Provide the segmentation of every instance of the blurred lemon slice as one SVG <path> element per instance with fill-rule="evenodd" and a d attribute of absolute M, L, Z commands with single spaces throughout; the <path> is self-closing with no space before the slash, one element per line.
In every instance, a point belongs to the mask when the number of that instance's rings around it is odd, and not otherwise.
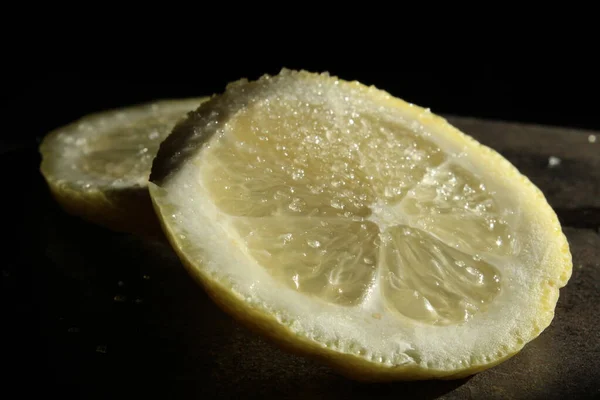
<path fill-rule="evenodd" d="M 427 110 L 395 98 L 378 89 L 320 74 L 284 70 L 277 76 L 238 82 L 188 116 L 164 142 L 153 164 L 150 193 L 168 238 L 188 269 L 225 310 L 286 347 L 322 359 L 349 377 L 373 380 L 457 378 L 486 369 L 510 357 L 541 333 L 552 321 L 560 287 L 568 282 L 572 266 L 568 245 L 555 214 L 540 191 L 499 154 L 473 140 Z"/>
<path fill-rule="evenodd" d="M 57 129 L 46 136 L 39 147 L 42 156 L 41 171 L 55 199 L 70 213 L 115 230 L 154 236 L 161 233 L 148 195 L 147 184 L 152 162 L 161 141 L 170 133 L 176 123 L 208 98 L 192 98 L 190 99 L 165 100 L 113 110 L 86 116 L 67 126 Z"/>

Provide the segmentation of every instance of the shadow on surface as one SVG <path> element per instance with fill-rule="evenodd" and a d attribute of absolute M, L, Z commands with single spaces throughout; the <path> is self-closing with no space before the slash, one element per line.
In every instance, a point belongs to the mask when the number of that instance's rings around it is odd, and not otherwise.
<path fill-rule="evenodd" d="M 49 351 L 47 363 L 54 384 L 64 388 L 77 387 L 81 396 L 98 398 L 158 395 L 181 398 L 201 396 L 209 398 L 226 398 L 240 396 L 244 398 L 363 398 L 397 398 L 400 394 L 413 398 L 433 399 L 462 385 L 466 380 L 376 384 L 354 382 L 313 361 L 284 352 L 238 324 L 214 305 L 204 292 L 187 274 L 170 248 L 162 243 L 145 241 L 129 235 L 113 233 L 69 216 L 51 202 L 36 220 L 41 222 L 35 242 L 35 265 L 48 290 L 39 301 L 44 303 L 44 333 L 49 339 Z"/>

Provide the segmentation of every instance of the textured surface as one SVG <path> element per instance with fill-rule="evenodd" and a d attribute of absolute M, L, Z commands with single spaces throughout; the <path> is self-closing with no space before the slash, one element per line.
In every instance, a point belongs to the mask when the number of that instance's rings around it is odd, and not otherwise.
<path fill-rule="evenodd" d="M 22 393 L 39 390 L 69 398 L 138 398 L 142 397 L 191 398 L 354 398 L 533 399 L 592 398 L 600 394 L 600 330 L 597 323 L 600 310 L 600 140 L 590 144 L 590 133 L 457 118 L 450 122 L 502 153 L 543 190 L 564 225 L 574 258 L 573 278 L 561 294 L 553 324 L 513 359 L 467 380 L 369 385 L 352 382 L 313 362 L 283 352 L 244 329 L 215 307 L 188 276 L 168 248 L 124 235 L 115 234 L 64 215 L 51 200 L 37 170 L 38 160 L 34 148 L 1 155 L 0 162 L 4 170 L 22 170 L 24 175 L 8 177 L 3 186 L 17 190 L 1 200 L 11 207 L 7 223 L 15 234 L 4 250 L 8 258 L 2 265 L 2 309 L 8 317 L 4 330 L 8 333 L 5 362 L 12 368 L 7 383 L 34 376 L 39 384 L 18 385 Z M 549 167 L 549 157 L 560 158 L 560 164 Z"/>

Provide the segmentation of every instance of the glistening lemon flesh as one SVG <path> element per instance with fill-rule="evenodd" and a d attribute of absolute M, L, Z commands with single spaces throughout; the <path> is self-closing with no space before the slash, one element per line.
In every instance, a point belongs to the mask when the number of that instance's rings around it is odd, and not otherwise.
<path fill-rule="evenodd" d="M 152 162 L 160 143 L 171 131 L 176 122 L 201 104 L 207 98 L 192 98 L 190 99 L 164 100 L 112 110 L 86 116 L 66 126 L 56 129 L 45 137 L 40 146 L 42 158 L 41 171 L 58 203 L 68 212 L 118 231 L 132 232 L 150 236 L 162 235 L 154 213 L 147 189 L 147 184 Z"/>
<path fill-rule="evenodd" d="M 176 126 L 171 135 L 163 142 L 152 167 L 150 193 L 165 232 L 188 270 L 226 311 L 287 348 L 321 359 L 347 376 L 364 380 L 389 380 L 463 377 L 490 367 L 517 353 L 551 323 L 560 288 L 568 282 L 572 266 L 569 248 L 556 216 L 539 190 L 509 162 L 427 110 L 405 102 L 375 88 L 321 74 L 285 70 L 276 76 L 231 84 L 223 94 L 214 97 Z"/>

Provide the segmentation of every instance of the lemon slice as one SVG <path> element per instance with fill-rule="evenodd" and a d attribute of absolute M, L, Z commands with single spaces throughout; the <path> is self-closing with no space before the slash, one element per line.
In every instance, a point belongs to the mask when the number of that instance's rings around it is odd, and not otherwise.
<path fill-rule="evenodd" d="M 41 171 L 57 201 L 70 213 L 115 230 L 137 233 L 152 236 L 160 233 L 160 227 L 157 222 L 147 190 L 147 184 L 152 162 L 160 143 L 170 132 L 177 121 L 185 117 L 186 113 L 198 107 L 207 98 L 192 98 L 190 99 L 164 100 L 88 115 L 69 125 L 55 130 L 45 137 L 40 146 L 42 158 Z"/>
<path fill-rule="evenodd" d="M 348 376 L 365 380 L 459 378 L 490 367 L 513 355 L 550 325 L 561 287 L 567 283 L 572 269 L 570 250 L 557 219 L 541 192 L 503 157 L 450 126 L 444 119 L 377 89 L 324 75 L 283 70 L 280 75 L 231 84 L 223 94 L 212 99 L 183 121 L 162 145 L 152 167 L 150 193 L 168 238 L 189 270 L 224 309 L 289 349 L 320 358 Z"/>

